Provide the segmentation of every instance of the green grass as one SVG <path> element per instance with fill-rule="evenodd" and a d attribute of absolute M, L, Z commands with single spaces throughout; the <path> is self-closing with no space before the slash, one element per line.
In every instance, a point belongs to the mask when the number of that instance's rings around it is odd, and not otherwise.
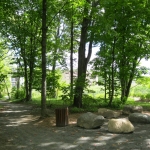
<path fill-rule="evenodd" d="M 142 86 L 137 86 L 131 89 L 130 96 L 127 101 L 123 106 L 120 101 L 120 98 L 115 98 L 112 104 L 112 106 L 111 108 L 107 106 L 109 100 L 104 100 L 104 91 L 100 89 L 103 87 L 97 86 L 92 86 L 88 89 L 90 90 L 86 90 L 83 97 L 83 108 L 80 108 L 72 107 L 72 103 L 74 102 L 65 102 L 58 97 L 57 99 L 53 98 L 49 99 L 47 97 L 47 107 L 50 108 L 57 108 L 67 106 L 69 107 L 70 112 L 74 113 L 83 112 L 97 112 L 98 108 L 106 108 L 118 110 L 116 109 L 122 109 L 124 105 L 139 105 L 142 106 L 147 109 L 150 109 L 150 102 L 141 101 L 144 100 L 150 100 L 150 89 Z M 31 104 L 36 105 L 40 107 L 41 103 L 41 93 L 37 92 L 38 91 L 33 90 L 32 99 L 32 101 L 27 103 Z M 142 100 L 139 102 L 135 102 L 133 98 L 134 97 L 138 97 Z M 20 101 L 19 100 L 14 99 L 15 100 L 10 100 L 14 102 Z"/>
<path fill-rule="evenodd" d="M 149 102 L 141 101 L 143 100 L 139 101 L 134 101 L 134 99 L 133 98 L 129 98 L 129 99 L 126 103 L 125 105 L 132 105 L 137 106 L 141 106 L 146 110 L 150 110 L 150 100 Z"/>
<path fill-rule="evenodd" d="M 112 107 L 111 108 L 107 106 L 107 104 L 103 101 L 102 101 L 99 99 L 97 99 L 97 103 L 93 104 L 95 103 L 89 103 L 89 105 L 83 105 L 83 108 L 79 108 L 73 107 L 70 105 L 65 105 L 63 101 L 61 100 L 48 100 L 47 103 L 47 107 L 51 109 L 59 108 L 62 107 L 66 106 L 68 107 L 70 112 L 73 113 L 91 112 L 97 112 L 99 108 L 107 108 L 111 109 L 116 110 L 122 109 L 124 105 L 135 105 L 133 106 L 139 105 L 143 107 L 144 109 L 149 110 L 150 110 L 150 103 L 148 102 L 136 102 L 131 98 L 129 98 L 126 103 L 127 104 L 122 105 L 118 105 L 118 103 L 113 103 Z M 34 100 L 30 102 L 28 102 L 28 104 L 37 105 L 39 108 L 41 104 L 41 101 L 39 100 Z M 16 99 L 15 103 L 17 101 Z M 89 100 L 90 102 L 90 99 Z"/>
<path fill-rule="evenodd" d="M 133 105 L 139 105 L 143 107 L 145 109 L 150 110 L 150 88 L 146 87 L 147 86 L 138 85 L 137 86 L 131 89 L 130 96 L 133 97 L 138 97 L 140 101 L 134 101 L 133 98 L 129 98 L 129 99 L 126 104 Z"/>
<path fill-rule="evenodd" d="M 140 97 L 142 99 L 150 99 L 150 88 L 149 88 L 145 86 L 137 85 L 139 86 L 134 86 L 136 87 L 132 88 L 131 87 L 130 96 L 135 97 Z"/>
<path fill-rule="evenodd" d="M 104 88 L 102 86 L 94 85 L 91 86 L 87 89 L 89 90 L 85 90 L 85 94 L 89 94 L 88 95 L 93 97 L 94 98 L 102 97 L 103 99 L 104 95 L 104 92 L 102 88 Z"/>

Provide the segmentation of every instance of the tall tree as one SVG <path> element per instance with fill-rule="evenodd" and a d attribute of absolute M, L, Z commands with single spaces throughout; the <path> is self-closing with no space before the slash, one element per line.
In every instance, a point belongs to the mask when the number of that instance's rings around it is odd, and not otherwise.
<path fill-rule="evenodd" d="M 47 0 L 43 0 L 42 3 L 42 85 L 41 89 L 42 87 L 41 92 L 41 117 L 45 117 L 46 113 L 46 47 L 47 41 L 46 43 L 47 39 L 47 28 L 46 24 L 47 18 Z"/>
<path fill-rule="evenodd" d="M 97 35 L 97 40 L 99 35 L 99 40 L 100 42 L 105 44 L 106 50 L 106 54 L 108 50 L 113 52 L 108 54 L 113 57 L 111 59 L 112 61 L 110 65 L 107 55 L 103 55 L 105 60 L 107 65 L 108 64 L 107 68 L 111 68 L 111 80 L 107 80 L 112 83 L 112 87 L 110 88 L 111 92 L 114 88 L 117 90 L 118 86 L 114 87 L 115 77 L 118 81 L 116 82 L 119 83 L 121 90 L 121 94 L 120 92 L 121 97 L 120 99 L 123 104 L 126 100 L 127 100 L 132 82 L 136 74 L 137 67 L 141 59 L 146 56 L 149 55 L 149 47 L 150 49 L 148 42 L 149 32 L 149 28 L 148 21 L 149 23 L 149 18 L 147 18 L 149 4 L 147 1 L 134 1 L 130 2 L 126 0 L 122 2 L 118 0 L 119 1 L 115 1 L 109 0 L 108 2 L 102 1 L 102 4 L 104 9 L 104 13 L 101 20 L 100 26 L 102 31 L 101 34 Z M 109 99 L 109 105 L 111 105 L 114 94 L 112 92 L 112 96 Z M 110 75 L 109 71 L 107 74 Z M 106 66 L 102 67 L 106 68 Z"/>
<path fill-rule="evenodd" d="M 73 87 L 74 81 L 72 80 L 74 80 L 73 76 L 74 72 L 73 63 L 73 56 L 74 48 L 73 50 L 74 46 L 74 21 L 73 16 L 74 12 L 73 7 L 73 3 L 71 8 L 72 10 L 71 16 L 72 14 L 71 21 L 71 26 L 70 33 L 71 37 L 70 44 L 71 42 L 70 47 L 70 100 L 73 100 L 73 94 L 74 96 L 73 91 Z"/>
<path fill-rule="evenodd" d="M 94 15 L 96 10 L 96 6 L 100 5 L 99 4 L 99 1 L 96 1 L 86 0 L 84 4 L 83 5 L 83 18 L 81 22 L 81 29 L 80 40 L 78 52 L 78 75 L 76 83 L 74 99 L 74 106 L 78 107 L 78 108 L 82 107 L 82 96 L 85 85 L 86 76 L 87 66 L 91 56 L 92 52 L 92 46 L 93 42 L 94 30 L 93 31 L 91 30 L 90 32 L 90 28 L 94 26 Z M 86 50 L 87 48 L 87 42 L 88 44 L 88 50 Z M 86 57 L 86 52 L 88 53 Z"/>
<path fill-rule="evenodd" d="M 5 41 L 0 38 L 0 97 L 1 97 L 5 94 L 3 93 L 7 93 L 9 100 L 10 98 L 10 94 L 9 90 L 10 84 L 9 77 L 10 79 L 9 71 L 10 73 L 10 67 L 9 63 L 11 62 L 10 60 L 10 56 L 8 55 L 8 51 L 6 46 L 5 45 Z"/>
<path fill-rule="evenodd" d="M 7 37 L 7 43 L 9 44 L 9 48 L 14 51 L 14 55 L 15 63 L 19 65 L 18 66 L 22 67 L 23 72 L 25 81 L 25 88 L 26 92 L 25 101 L 30 101 L 32 98 L 32 88 L 34 77 L 34 69 L 36 65 L 36 61 L 38 53 L 39 41 L 39 28 L 40 30 L 39 21 L 39 5 L 37 1 L 30 1 L 30 3 L 29 3 L 25 1 L 14 1 L 12 0 L 12 3 L 7 2 L 3 5 L 4 9 L 4 13 L 7 17 L 7 12 L 9 13 L 9 17 L 3 18 L 1 25 L 2 29 L 2 32 L 1 32 L 4 37 Z"/>

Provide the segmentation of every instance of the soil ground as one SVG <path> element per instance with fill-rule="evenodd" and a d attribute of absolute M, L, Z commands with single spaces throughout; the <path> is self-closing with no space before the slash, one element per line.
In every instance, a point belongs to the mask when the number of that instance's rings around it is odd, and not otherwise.
<path fill-rule="evenodd" d="M 4 106 L 0 110 L 0 150 L 150 150 L 150 124 L 134 124 L 135 128 L 135 132 L 128 134 L 116 134 L 108 132 L 107 128 L 107 124 L 108 120 L 106 120 L 105 124 L 101 128 L 97 129 L 84 129 L 76 126 L 76 121 L 80 114 L 69 114 L 69 125 L 64 127 L 56 127 L 55 120 L 55 115 L 54 111 L 49 112 L 51 116 L 43 120 L 39 119 L 40 115 L 39 116 L 40 111 L 39 108 L 34 108 L 33 106 L 22 104 L 15 104 L 4 101 L 0 101 L 0 105 Z M 149 113 L 150 112 L 144 112 Z"/>

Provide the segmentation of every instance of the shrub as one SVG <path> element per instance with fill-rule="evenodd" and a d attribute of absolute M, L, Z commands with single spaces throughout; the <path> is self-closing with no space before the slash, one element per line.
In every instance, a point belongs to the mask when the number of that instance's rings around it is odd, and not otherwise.
<path fill-rule="evenodd" d="M 62 86 L 61 89 L 62 91 L 62 95 L 60 96 L 63 101 L 64 105 L 70 105 L 71 101 L 70 100 L 70 86 L 64 85 L 66 86 Z"/>
<path fill-rule="evenodd" d="M 121 98 L 115 98 L 112 103 L 112 108 L 121 108 L 122 104 L 121 100 L 119 99 Z"/>
<path fill-rule="evenodd" d="M 12 98 L 17 99 L 24 98 L 25 94 L 24 88 L 22 86 L 18 91 L 16 87 L 13 87 L 11 92 L 11 96 Z"/>
<path fill-rule="evenodd" d="M 74 113 L 79 113 L 84 112 L 86 111 L 82 108 L 73 107 L 68 109 L 71 111 L 69 112 Z"/>
<path fill-rule="evenodd" d="M 98 105 L 97 99 L 93 98 L 93 97 L 86 94 L 83 94 L 83 96 L 82 101 L 84 106 L 87 107 L 95 105 Z"/>
<path fill-rule="evenodd" d="M 1 92 L 0 94 L 0 98 L 3 98 L 3 94 Z"/>
<path fill-rule="evenodd" d="M 150 93 L 146 94 L 146 99 L 150 99 L 150 94 L 148 94 Z"/>
<path fill-rule="evenodd" d="M 144 87 L 144 86 L 139 85 L 137 86 L 132 89 L 131 88 L 130 96 L 137 97 L 141 97 L 139 98 L 144 99 L 148 97 L 149 99 L 149 96 L 148 96 L 150 92 L 150 89 L 148 87 Z"/>

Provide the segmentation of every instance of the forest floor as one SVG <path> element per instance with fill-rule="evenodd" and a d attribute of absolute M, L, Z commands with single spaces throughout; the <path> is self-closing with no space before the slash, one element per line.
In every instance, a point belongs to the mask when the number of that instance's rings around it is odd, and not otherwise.
<path fill-rule="evenodd" d="M 128 134 L 116 134 L 108 132 L 107 128 L 107 124 L 108 120 L 107 119 L 105 123 L 100 129 L 84 129 L 76 126 L 76 121 L 80 114 L 80 113 L 73 114 L 69 114 L 69 125 L 64 127 L 56 127 L 55 114 L 54 110 L 51 110 L 50 117 L 40 120 L 40 109 L 32 106 L 31 105 L 10 103 L 6 101 L 0 101 L 0 105 L 3 105 L 0 109 L 0 150 L 150 150 L 150 124 L 134 124 L 135 128 L 135 132 Z M 144 112 L 149 114 L 150 112 Z"/>

